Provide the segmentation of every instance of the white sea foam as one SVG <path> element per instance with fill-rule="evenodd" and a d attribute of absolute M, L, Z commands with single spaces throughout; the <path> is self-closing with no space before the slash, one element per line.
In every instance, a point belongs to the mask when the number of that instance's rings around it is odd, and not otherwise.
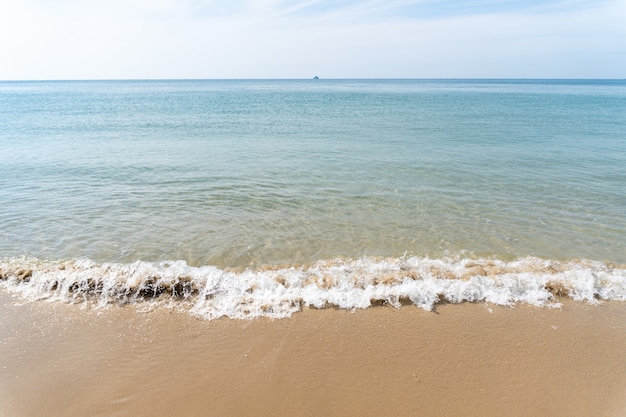
<path fill-rule="evenodd" d="M 405 304 L 412 304 L 429 311 L 440 303 L 484 302 L 499 305 L 523 303 L 539 306 L 559 306 L 558 296 L 569 297 L 574 300 L 595 303 L 605 300 L 626 300 L 626 266 L 589 261 L 575 261 L 563 262 L 529 257 L 510 262 L 492 259 L 443 258 L 439 259 L 412 257 L 408 258 L 364 258 L 356 260 L 337 259 L 320 261 L 309 265 L 280 267 L 270 266 L 253 270 L 235 271 L 221 269 L 213 266 L 193 267 L 182 261 L 152 263 L 140 261 L 128 264 L 98 263 L 88 260 L 74 260 L 57 262 L 13 258 L 0 261 L 0 285 L 27 300 L 49 299 L 98 307 L 130 303 L 155 303 L 183 308 L 191 314 L 207 319 L 226 317 L 241 319 L 261 317 L 281 318 L 288 317 L 305 307 L 322 308 L 360 309 L 382 304 L 398 308 Z"/>

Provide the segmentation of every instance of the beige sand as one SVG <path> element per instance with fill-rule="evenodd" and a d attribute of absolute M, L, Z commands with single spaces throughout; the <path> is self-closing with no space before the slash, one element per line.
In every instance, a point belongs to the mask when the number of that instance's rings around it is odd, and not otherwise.
<path fill-rule="evenodd" d="M 384 306 L 361 311 L 315 310 L 297 314 L 292 319 L 243 321 L 221 320 L 207 322 L 165 309 L 148 313 L 137 312 L 133 307 L 115 308 L 98 312 L 65 305 L 41 302 L 15 306 L 7 294 L 0 291 L 0 416 L 14 417 L 33 416 L 368 416 L 568 416 L 626 416 L 626 303 L 614 302 L 597 306 L 568 302 L 561 311 L 520 306 L 513 309 L 471 304 L 440 306 L 436 314 L 409 307 L 396 310 Z"/>

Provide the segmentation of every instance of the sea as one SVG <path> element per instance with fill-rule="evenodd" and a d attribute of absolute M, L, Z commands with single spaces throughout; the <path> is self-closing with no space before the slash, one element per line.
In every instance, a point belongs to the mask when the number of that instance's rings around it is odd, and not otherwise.
<path fill-rule="evenodd" d="M 399 308 L 408 304 L 431 310 L 441 303 L 479 302 L 506 305 L 558 306 L 563 296 L 582 302 L 626 301 L 626 80 L 343 80 L 298 80 L 0 81 L 0 287 L 25 302 L 58 301 L 96 308 L 112 308 L 129 303 L 182 309 L 201 318 L 287 317 L 304 308 L 360 309 L 384 304 Z"/>

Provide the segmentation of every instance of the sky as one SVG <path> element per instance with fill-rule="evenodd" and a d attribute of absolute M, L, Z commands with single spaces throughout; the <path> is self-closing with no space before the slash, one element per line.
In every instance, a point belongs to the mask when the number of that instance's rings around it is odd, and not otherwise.
<path fill-rule="evenodd" d="M 79 79 L 222 79 L 311 78 L 315 75 L 324 78 L 626 78 L 626 0 L 237 0 L 0 0 L 0 80 Z"/>

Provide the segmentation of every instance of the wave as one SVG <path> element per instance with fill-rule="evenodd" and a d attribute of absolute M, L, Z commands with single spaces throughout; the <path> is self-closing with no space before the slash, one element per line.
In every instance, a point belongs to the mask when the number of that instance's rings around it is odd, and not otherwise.
<path fill-rule="evenodd" d="M 61 261 L 45 261 L 27 258 L 12 258 L 0 260 L 0 286 L 26 300 L 48 299 L 97 307 L 134 303 L 152 303 L 183 308 L 191 314 L 208 320 L 223 317 L 242 319 L 263 317 L 285 318 L 306 307 L 320 308 L 361 309 L 377 305 L 388 305 L 398 308 L 408 303 L 430 311 L 442 303 L 480 302 L 506 306 L 523 303 L 539 306 L 559 307 L 559 297 L 595 303 L 605 300 L 626 300 L 626 265 L 616 265 L 587 260 L 559 261 L 528 257 L 509 262 L 496 259 L 455 257 L 434 259 L 419 257 L 403 258 L 373 258 L 325 260 L 306 265 L 268 266 L 246 270 L 222 269 L 212 266 L 193 267 L 181 260 L 155 263 L 138 261 L 133 263 L 97 263 L 88 259 Z"/>

